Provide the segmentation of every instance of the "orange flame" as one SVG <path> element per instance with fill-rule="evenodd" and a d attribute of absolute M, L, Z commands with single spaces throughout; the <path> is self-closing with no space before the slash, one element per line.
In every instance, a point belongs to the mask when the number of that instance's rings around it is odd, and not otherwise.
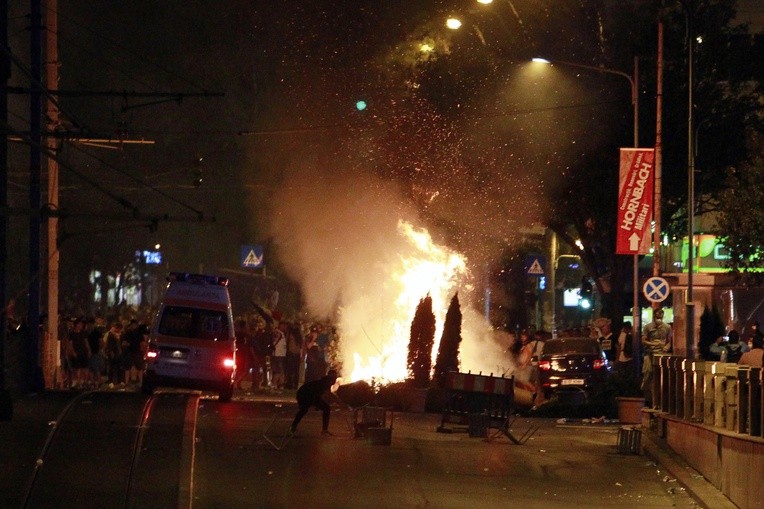
<path fill-rule="evenodd" d="M 432 299 L 436 322 L 435 345 L 433 349 L 433 364 L 436 355 L 447 308 L 453 295 L 465 285 L 469 276 L 465 257 L 447 248 L 435 244 L 426 229 L 417 229 L 408 222 L 398 221 L 398 233 L 405 238 L 410 249 L 408 253 L 398 253 L 397 259 L 383 267 L 370 268 L 370 270 L 382 270 L 383 282 L 365 298 L 348 304 L 341 309 L 340 327 L 343 338 L 345 371 L 351 373 L 350 380 L 377 380 L 381 382 L 401 381 L 407 377 L 407 356 L 410 325 L 419 301 L 429 293 Z"/>

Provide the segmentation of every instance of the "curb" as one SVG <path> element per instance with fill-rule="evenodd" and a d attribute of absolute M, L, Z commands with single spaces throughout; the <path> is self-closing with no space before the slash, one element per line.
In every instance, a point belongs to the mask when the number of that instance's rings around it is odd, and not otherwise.
<path fill-rule="evenodd" d="M 668 472 L 687 492 L 700 506 L 706 509 L 738 509 L 736 505 L 698 472 L 691 467 L 684 459 L 673 451 L 667 443 L 658 437 L 655 433 L 648 431 L 642 428 L 642 448 L 644 455 L 654 461 Z"/>

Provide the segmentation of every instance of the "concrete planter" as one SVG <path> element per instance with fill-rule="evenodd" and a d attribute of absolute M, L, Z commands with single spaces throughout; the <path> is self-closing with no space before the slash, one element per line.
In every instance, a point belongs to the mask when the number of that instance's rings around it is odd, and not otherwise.
<path fill-rule="evenodd" d="M 618 412 L 618 418 L 620 423 L 629 424 L 637 424 L 641 423 L 641 411 L 645 404 L 645 398 L 641 397 L 617 397 L 616 399 Z"/>

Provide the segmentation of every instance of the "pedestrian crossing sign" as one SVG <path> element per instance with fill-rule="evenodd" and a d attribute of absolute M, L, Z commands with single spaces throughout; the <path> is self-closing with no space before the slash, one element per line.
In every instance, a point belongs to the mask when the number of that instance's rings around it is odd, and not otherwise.
<path fill-rule="evenodd" d="M 543 256 L 535 255 L 526 258 L 525 269 L 526 267 L 526 274 L 530 276 L 545 276 L 545 271 L 544 267 L 545 265 L 545 259 Z"/>
<path fill-rule="evenodd" d="M 241 266 L 245 268 L 262 268 L 264 265 L 264 251 L 262 245 L 246 245 L 241 247 Z"/>

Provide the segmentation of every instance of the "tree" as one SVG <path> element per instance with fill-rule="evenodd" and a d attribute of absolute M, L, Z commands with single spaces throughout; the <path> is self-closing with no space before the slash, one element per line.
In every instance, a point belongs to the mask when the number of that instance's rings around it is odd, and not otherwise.
<path fill-rule="evenodd" d="M 432 363 L 431 359 L 435 333 L 435 316 L 432 310 L 432 299 L 429 294 L 419 301 L 411 326 L 407 365 L 410 377 L 415 387 L 425 388 L 429 386 Z"/>
<path fill-rule="evenodd" d="M 764 279 L 760 271 L 764 266 L 764 250 L 761 245 L 764 240 L 764 170 L 764 158 L 760 154 L 750 162 L 729 170 L 727 178 L 727 189 L 722 191 L 719 206 L 718 233 L 728 250 L 729 258 L 725 265 L 751 285 L 761 284 Z"/>
<path fill-rule="evenodd" d="M 462 315 L 457 292 L 451 300 L 446 316 L 443 332 L 439 346 L 435 364 L 434 375 L 435 381 L 438 386 L 443 386 L 447 372 L 459 370 L 459 347 L 462 339 L 461 334 L 461 327 Z"/>

